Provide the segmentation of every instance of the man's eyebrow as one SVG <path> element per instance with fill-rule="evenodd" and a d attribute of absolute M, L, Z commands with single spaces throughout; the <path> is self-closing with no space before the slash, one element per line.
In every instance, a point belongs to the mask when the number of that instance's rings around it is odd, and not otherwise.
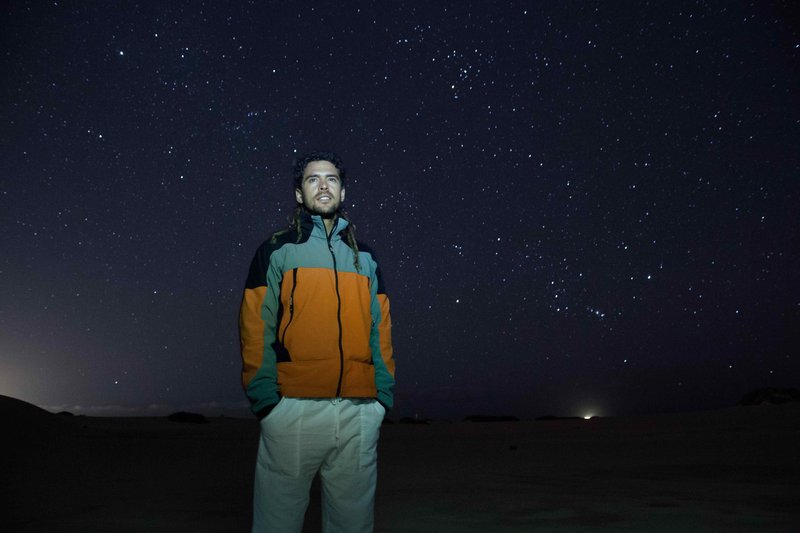
<path fill-rule="evenodd" d="M 307 178 L 312 177 L 319 177 L 323 174 L 317 173 L 313 173 L 308 175 L 303 179 Z M 328 173 L 323 175 L 325 175 L 325 177 L 339 177 L 339 175 L 334 173 Z"/>

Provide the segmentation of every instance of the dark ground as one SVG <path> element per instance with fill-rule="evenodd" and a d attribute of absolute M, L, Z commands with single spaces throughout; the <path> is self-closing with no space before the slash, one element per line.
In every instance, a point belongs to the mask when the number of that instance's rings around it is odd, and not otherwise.
<path fill-rule="evenodd" d="M 463 423 L 419 425 L 385 425 L 381 435 L 376 527 L 378 532 L 453 531 L 800 531 L 800 403 L 775 406 L 740 407 L 719 411 L 643 417 L 531 422 Z M 93 418 L 56 415 L 14 408 L 0 409 L 3 422 L 2 482 L 0 530 L 12 532 L 220 532 L 249 531 L 251 490 L 258 428 L 254 420 L 214 418 L 206 424 L 180 424 L 161 418 Z M 315 483 L 305 531 L 320 531 L 319 490 Z"/>

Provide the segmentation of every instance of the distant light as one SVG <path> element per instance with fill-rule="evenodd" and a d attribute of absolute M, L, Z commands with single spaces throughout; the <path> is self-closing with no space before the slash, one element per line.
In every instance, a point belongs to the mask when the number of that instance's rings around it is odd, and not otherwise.
<path fill-rule="evenodd" d="M 591 419 L 591 415 L 588 415 L 583 417 L 586 421 L 587 420 Z"/>

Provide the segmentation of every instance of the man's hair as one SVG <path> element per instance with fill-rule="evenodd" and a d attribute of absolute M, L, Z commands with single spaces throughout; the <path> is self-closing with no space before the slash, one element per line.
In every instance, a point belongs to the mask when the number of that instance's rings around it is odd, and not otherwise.
<path fill-rule="evenodd" d="M 333 164 L 337 169 L 339 173 L 339 177 L 343 186 L 346 180 L 346 172 L 341 159 L 334 152 L 317 150 L 308 153 L 296 159 L 293 165 L 293 177 L 295 188 L 302 188 L 303 173 L 308 164 L 315 161 L 327 161 Z"/>

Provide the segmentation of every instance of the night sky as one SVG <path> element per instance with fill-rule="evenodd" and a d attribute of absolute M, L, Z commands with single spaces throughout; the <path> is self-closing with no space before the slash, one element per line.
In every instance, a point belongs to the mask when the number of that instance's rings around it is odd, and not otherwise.
<path fill-rule="evenodd" d="M 338 151 L 349 173 L 346 207 L 361 238 L 378 252 L 392 306 L 397 378 L 395 410 L 390 415 L 457 419 L 472 414 L 548 415 L 618 415 L 729 407 L 754 388 L 800 384 L 800 258 L 798 210 L 800 199 L 800 25 L 792 2 L 303 2 L 8 2 L 2 7 L 2 101 L 0 105 L 0 392 L 55 410 L 98 415 L 160 415 L 179 410 L 238 416 L 248 413 L 240 382 L 238 311 L 247 270 L 256 247 L 284 224 L 294 205 L 290 171 L 293 158 L 314 148 Z"/>

